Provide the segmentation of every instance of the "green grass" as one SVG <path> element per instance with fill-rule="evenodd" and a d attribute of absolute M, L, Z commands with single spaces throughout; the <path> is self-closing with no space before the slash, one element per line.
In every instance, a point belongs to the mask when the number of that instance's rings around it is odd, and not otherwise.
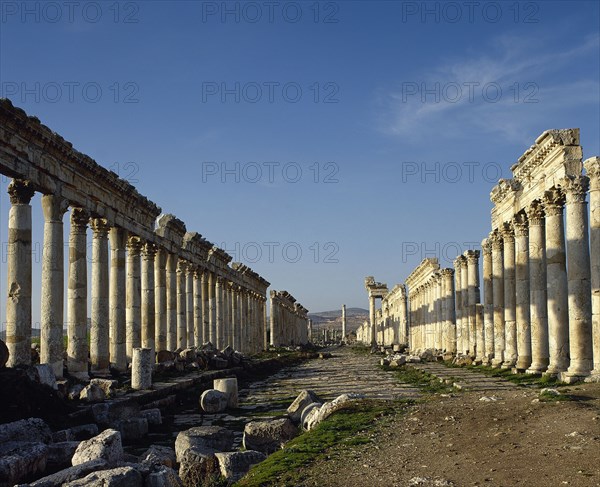
<path fill-rule="evenodd" d="M 439 393 L 456 392 L 452 385 L 440 380 L 438 377 L 420 370 L 414 367 L 404 365 L 400 367 L 379 366 L 383 370 L 393 372 L 394 375 L 399 381 L 416 386 L 421 391 L 425 393 Z"/>
<path fill-rule="evenodd" d="M 471 370 L 478 371 L 490 377 L 497 377 L 502 378 L 519 385 L 531 385 L 541 387 L 560 387 L 568 385 L 555 378 L 547 375 L 519 373 L 515 374 L 509 369 L 505 369 L 479 365 L 479 366 L 472 365 L 464 366 L 459 366 L 453 365 L 449 362 L 445 362 L 445 365 L 452 368 L 465 368 Z"/>
<path fill-rule="evenodd" d="M 344 449 L 353 446 L 369 443 L 371 440 L 367 432 L 377 419 L 402 412 L 408 401 L 385 402 L 377 401 L 353 401 L 346 409 L 340 410 L 318 425 L 315 429 L 300 435 L 288 443 L 284 449 L 278 451 L 271 455 L 263 462 L 253 467 L 247 475 L 234 486 L 239 487 L 280 486 L 297 486 L 303 478 L 302 469 L 313 462 L 318 458 L 322 458 L 325 453 L 339 447 Z"/>
<path fill-rule="evenodd" d="M 349 347 L 352 352 L 359 355 L 370 355 L 371 353 L 371 347 L 369 346 L 358 344 L 356 344 Z"/>

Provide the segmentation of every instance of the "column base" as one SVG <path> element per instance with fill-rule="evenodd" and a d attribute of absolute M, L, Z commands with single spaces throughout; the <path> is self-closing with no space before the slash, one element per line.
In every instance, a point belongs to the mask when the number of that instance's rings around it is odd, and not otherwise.
<path fill-rule="evenodd" d="M 494 359 L 496 358 L 492 359 L 490 363 L 491 367 L 498 368 L 503 364 L 503 360 L 501 359 Z"/>
<path fill-rule="evenodd" d="M 600 367 L 596 369 L 592 370 L 591 374 L 583 380 L 585 381 L 583 382 L 592 383 L 600 383 Z"/>
<path fill-rule="evenodd" d="M 540 362 L 542 363 L 533 363 L 525 372 L 525 373 L 534 375 L 535 374 L 541 374 L 546 371 L 548 367 L 548 363 Z"/>
<path fill-rule="evenodd" d="M 556 364 L 552 364 L 554 365 L 550 365 L 543 375 L 548 376 L 558 377 L 560 374 L 566 372 L 568 368 L 567 364 L 562 365 Z"/>
<path fill-rule="evenodd" d="M 516 360 L 512 359 L 514 360 L 506 360 L 502 363 L 501 368 L 502 369 L 511 369 L 515 366 L 516 362 Z"/>
<path fill-rule="evenodd" d="M 525 372 L 531 365 L 532 361 L 530 356 L 521 356 L 520 358 L 519 356 L 515 365 L 516 370 L 523 372 Z"/>

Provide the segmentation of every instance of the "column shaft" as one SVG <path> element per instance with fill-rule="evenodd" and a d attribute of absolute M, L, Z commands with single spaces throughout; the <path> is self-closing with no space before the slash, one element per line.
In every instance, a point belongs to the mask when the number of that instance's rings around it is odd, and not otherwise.
<path fill-rule="evenodd" d="M 592 373 L 593 380 L 600 381 L 600 157 L 594 157 L 585 161 L 584 165 L 586 170 L 587 175 L 590 179 L 590 247 L 591 271 L 592 307 L 592 321 L 593 359 L 594 365 Z"/>
<path fill-rule="evenodd" d="M 166 350 L 173 351 L 177 349 L 177 255 L 168 252 L 166 263 L 166 277 L 167 281 L 166 286 L 167 314 L 167 339 Z"/>
<path fill-rule="evenodd" d="M 141 313 L 142 335 L 142 348 L 152 349 L 152 357 L 154 357 L 155 349 L 155 294 L 154 265 L 156 250 L 156 246 L 148 241 L 144 246 L 142 250 L 141 299 Z"/>
<path fill-rule="evenodd" d="M 491 242 L 488 238 L 482 241 L 483 265 L 484 297 L 484 307 L 483 311 L 484 315 L 484 321 L 485 349 L 483 359 L 484 364 L 489 364 L 493 356 L 495 348 L 494 339 L 493 299 L 493 262 Z"/>
<path fill-rule="evenodd" d="M 505 223 L 502 229 L 503 246 L 504 286 L 504 312 L 505 334 L 505 348 L 502 367 L 507 368 L 511 368 L 516 364 L 517 356 L 516 310 L 515 249 L 515 243 L 514 230 L 511 223 Z"/>
<path fill-rule="evenodd" d="M 91 308 L 90 353 L 92 371 L 94 375 L 105 376 L 109 374 L 110 357 L 109 352 L 109 286 L 108 263 L 108 232 L 110 227 L 107 220 L 102 218 L 92 218 L 90 224 L 93 231 L 92 248 L 92 265 L 91 288 L 92 293 Z"/>
<path fill-rule="evenodd" d="M 177 349 L 185 349 L 187 344 L 187 325 L 186 321 L 187 317 L 186 305 L 187 301 L 186 290 L 186 275 L 187 263 L 184 259 L 179 259 L 177 265 Z"/>
<path fill-rule="evenodd" d="M 167 350 L 167 337 L 168 333 L 167 322 L 167 275 L 166 270 L 168 255 L 167 251 L 161 248 L 157 250 L 154 269 L 155 277 L 155 341 L 156 351 Z"/>
<path fill-rule="evenodd" d="M 140 254 L 142 246 L 140 238 L 136 236 L 129 236 L 127 244 L 127 285 L 126 296 L 126 349 L 127 361 L 131 364 L 133 349 L 141 347 L 141 279 Z"/>
<path fill-rule="evenodd" d="M 494 331 L 494 357 L 492 360 L 492 366 L 498 367 L 502 364 L 504 359 L 505 341 L 504 304 L 504 270 L 503 247 L 503 241 L 500 232 L 496 231 L 491 234 L 490 238 L 492 243 L 492 262 L 493 284 L 493 309 Z"/>
<path fill-rule="evenodd" d="M 112 367 L 121 372 L 126 371 L 127 367 L 126 342 L 126 331 L 125 327 L 126 319 L 126 312 L 125 293 L 126 285 L 125 262 L 125 250 L 127 234 L 124 229 L 117 227 L 112 227 L 109 234 L 111 253 L 111 267 L 109 288 L 109 302 L 110 314 L 109 318 L 110 326 L 110 361 Z"/>
<path fill-rule="evenodd" d="M 531 364 L 531 342 L 530 319 L 530 281 L 529 258 L 529 234 L 528 221 L 525 212 L 521 212 L 514 217 L 515 239 L 515 249 L 516 313 L 517 355 L 517 362 L 515 366 L 518 371 L 523 372 L 529 368 Z"/>

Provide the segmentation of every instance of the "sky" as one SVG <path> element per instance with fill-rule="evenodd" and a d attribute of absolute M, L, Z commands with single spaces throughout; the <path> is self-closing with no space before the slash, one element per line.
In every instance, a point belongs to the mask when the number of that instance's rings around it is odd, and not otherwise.
<path fill-rule="evenodd" d="M 1 1 L 0 6 L 0 94 L 73 143 L 74 147 L 130 181 L 145 196 L 232 255 L 233 260 L 246 263 L 271 283 L 271 289 L 287 290 L 312 312 L 348 307 L 369 307 L 363 277 L 371 275 L 391 288 L 404 280 L 423 258 L 437 256 L 445 268 L 463 251 L 478 247 L 491 228 L 489 193 L 499 178 L 510 178 L 510 168 L 545 129 L 579 127 L 585 159 L 600 154 L 600 6 L 592 1 L 488 2 L 322 1 L 281 2 L 163 1 Z M 39 282 L 43 226 L 39 197 L 32 199 L 34 255 L 34 320 L 39 320 Z M 9 205 L 6 189 L 9 179 L 0 182 L 0 294 L 6 295 L 6 233 Z M 5 298 L 1 299 L 0 312 L 4 317 Z"/>

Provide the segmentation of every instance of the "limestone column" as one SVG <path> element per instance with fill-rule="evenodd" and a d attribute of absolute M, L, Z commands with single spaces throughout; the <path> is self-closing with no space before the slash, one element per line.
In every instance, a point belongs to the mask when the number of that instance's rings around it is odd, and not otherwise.
<path fill-rule="evenodd" d="M 187 344 L 187 325 L 186 321 L 187 317 L 186 305 L 187 301 L 186 288 L 186 276 L 187 262 L 182 259 L 178 259 L 177 266 L 177 344 L 177 349 L 185 349 Z"/>
<path fill-rule="evenodd" d="M 224 279 L 223 284 L 223 348 L 226 348 L 230 343 L 230 339 L 231 335 L 230 330 L 230 307 L 231 299 L 230 301 L 229 282 L 227 279 Z"/>
<path fill-rule="evenodd" d="M 570 365 L 566 372 L 561 375 L 561 380 L 571 383 L 588 376 L 593 369 L 592 344 L 591 269 L 589 245 L 588 220 L 586 194 L 589 187 L 589 178 L 585 176 L 567 176 L 560 183 L 566 194 L 566 224 L 569 325 Z"/>
<path fill-rule="evenodd" d="M 401 308 L 401 334 L 400 343 L 408 345 L 408 336 L 409 332 L 408 328 L 409 324 L 408 319 L 408 306 L 406 289 L 405 285 L 402 285 Z"/>
<path fill-rule="evenodd" d="M 377 346 L 376 329 L 376 318 L 375 314 L 376 310 L 375 303 L 375 297 L 369 294 L 369 305 L 370 327 L 370 332 L 371 338 L 370 340 L 372 348 Z"/>
<path fill-rule="evenodd" d="M 32 311 L 31 295 L 32 291 L 32 225 L 30 201 L 36 191 L 28 180 L 13 179 L 8 187 L 11 206 L 9 213 L 8 230 L 7 271 L 7 289 L 8 293 L 6 309 L 6 344 L 9 351 L 7 366 L 12 367 L 19 365 L 31 365 L 31 341 Z"/>
<path fill-rule="evenodd" d="M 505 343 L 504 360 L 502 364 L 502 368 L 511 368 L 516 365 L 517 357 L 516 311 L 515 248 L 515 241 L 514 230 L 511 223 L 504 223 L 501 231 L 503 240 L 504 291 L 504 312 L 505 334 Z"/>
<path fill-rule="evenodd" d="M 261 317 L 263 329 L 263 350 L 267 350 L 269 345 L 268 326 L 267 318 L 266 301 L 266 296 L 261 295 Z M 308 328 L 307 329 L 307 340 L 308 338 Z M 308 327 L 308 321 L 306 326 Z"/>
<path fill-rule="evenodd" d="M 436 313 L 437 319 L 436 323 L 437 329 L 436 334 L 437 338 L 436 339 L 437 343 L 436 348 L 440 350 L 445 349 L 445 340 L 444 342 L 445 335 L 444 331 L 445 327 L 445 319 L 446 313 L 444 309 L 445 299 L 445 295 L 443 289 L 443 277 L 440 270 L 436 275 L 436 296 L 437 306 Z"/>
<path fill-rule="evenodd" d="M 480 254 L 479 250 L 469 250 L 465 252 L 468 269 L 467 270 L 469 311 L 469 352 L 474 358 L 482 353 L 477 349 L 477 310 L 476 306 L 480 300 L 479 267 L 479 260 Z"/>
<path fill-rule="evenodd" d="M 126 331 L 125 327 L 126 319 L 126 283 L 125 252 L 127 236 L 127 232 L 123 229 L 118 227 L 114 227 L 110 229 L 109 235 L 111 252 L 111 267 L 109 289 L 109 305 L 110 313 L 109 317 L 110 329 L 110 360 L 111 366 L 120 372 L 127 371 L 126 336 Z"/>
<path fill-rule="evenodd" d="M 92 218 L 89 223 L 93 231 L 92 248 L 92 265 L 91 288 L 92 293 L 91 308 L 90 353 L 92 373 L 98 376 L 107 376 L 109 372 L 109 287 L 108 264 L 108 234 L 110 226 L 107 220 L 103 218 Z"/>
<path fill-rule="evenodd" d="M 217 337 L 216 314 L 216 277 L 214 273 L 210 271 L 208 282 L 209 310 L 209 341 L 215 346 L 217 346 Z"/>
<path fill-rule="evenodd" d="M 563 208 L 565 201 L 564 193 L 558 188 L 554 188 L 545 192 L 544 207 L 546 217 L 545 222 L 546 256 L 547 273 L 548 323 L 549 355 L 549 365 L 546 373 L 554 375 L 567 370 L 569 363 L 568 289 L 564 225 L 563 220 Z"/>
<path fill-rule="evenodd" d="M 239 307 L 239 285 L 234 284 L 232 288 L 232 334 L 233 332 L 232 341 L 232 345 L 235 350 L 239 350 L 240 346 L 240 329 L 239 322 L 240 324 Z M 272 333 L 271 338 L 272 340 Z"/>
<path fill-rule="evenodd" d="M 167 284 L 166 289 L 167 311 L 167 350 L 174 351 L 177 349 L 177 255 L 168 252 L 166 263 Z"/>
<path fill-rule="evenodd" d="M 517 343 L 517 361 L 515 366 L 518 372 L 523 372 L 529 368 L 531 364 L 531 343 L 530 320 L 530 281 L 529 258 L 529 230 L 527 216 L 525 212 L 521 212 L 514 216 L 513 223 L 515 234 L 515 265 L 516 313 L 515 312 Z"/>
<path fill-rule="evenodd" d="M 444 295 L 444 347 L 448 353 L 456 353 L 456 335 L 454 321 L 454 290 L 453 285 L 454 269 L 446 268 L 441 271 L 442 275 Z"/>
<path fill-rule="evenodd" d="M 345 342 L 346 340 L 346 321 L 346 306 L 344 303 L 342 306 L 342 341 Z"/>
<path fill-rule="evenodd" d="M 194 269 L 192 264 L 188 263 L 185 276 L 186 278 L 186 330 L 185 347 L 189 348 L 194 346 L 194 309 L 193 286 L 193 281 Z"/>
<path fill-rule="evenodd" d="M 469 312 L 470 303 L 469 300 L 468 271 L 468 263 L 466 257 L 462 255 L 461 262 L 461 285 L 462 307 L 462 338 L 463 348 L 462 353 L 466 355 L 470 355 L 470 322 L 471 318 Z"/>
<path fill-rule="evenodd" d="M 462 256 L 458 256 L 454 261 L 455 294 L 456 312 L 456 348 L 457 354 L 463 354 L 463 331 L 462 327 L 463 313 L 463 308 L 462 304 L 463 300 L 462 291 L 462 283 L 461 274 L 462 270 L 461 261 Z"/>
<path fill-rule="evenodd" d="M 89 214 L 81 208 L 72 208 L 70 218 L 69 257 L 69 267 L 67 301 L 68 310 L 67 334 L 68 338 L 67 359 L 67 366 L 70 374 L 80 379 L 85 380 L 89 378 L 88 373 L 87 310 L 87 244 L 86 231 L 89 218 Z"/>
<path fill-rule="evenodd" d="M 545 222 L 543 206 L 537 199 L 526 209 L 529 222 L 529 257 L 530 279 L 530 322 L 532 357 L 532 363 L 526 373 L 541 373 L 545 371 L 549 363 L 549 354 L 547 308 L 547 284 L 545 238 Z"/>
<path fill-rule="evenodd" d="M 168 254 L 165 249 L 159 248 L 156 253 L 154 270 L 155 274 L 155 341 L 156 351 L 167 350 L 167 345 L 167 278 L 166 269 Z"/>
<path fill-rule="evenodd" d="M 193 281 L 193 292 L 194 300 L 193 304 L 194 316 L 194 340 L 195 346 L 200 347 L 203 343 L 203 331 L 202 288 L 202 284 L 201 277 L 203 274 L 202 270 L 196 267 L 194 270 Z"/>
<path fill-rule="evenodd" d="M 155 295 L 154 266 L 156 247 L 153 243 L 147 242 L 144 246 L 142 250 L 141 295 L 141 313 L 142 335 L 142 348 L 147 348 L 152 350 L 152 357 L 154 357 L 155 349 Z"/>
<path fill-rule="evenodd" d="M 494 326 L 493 289 L 493 264 L 492 247 L 490 239 L 484 239 L 482 242 L 483 264 L 484 300 L 483 306 L 484 320 L 485 350 L 482 358 L 485 365 L 490 364 L 495 350 L 494 335 Z"/>
<path fill-rule="evenodd" d="M 129 236 L 127 243 L 127 285 L 126 296 L 126 349 L 127 359 L 131 364 L 133 349 L 141 347 L 141 304 L 140 255 L 142 243 L 139 237 L 135 236 Z"/>
<path fill-rule="evenodd" d="M 63 235 L 63 216 L 68 206 L 66 201 L 56 195 L 43 195 L 41 199 L 44 218 L 44 241 L 42 267 L 41 310 L 40 363 L 46 363 L 51 366 L 56 377 L 60 379 L 63 375 L 63 354 L 64 350 L 63 331 L 64 278 Z"/>
<path fill-rule="evenodd" d="M 500 367 L 504 361 L 505 339 L 504 306 L 504 274 L 503 243 L 502 237 L 496 229 L 490 236 L 492 247 L 492 263 L 493 285 L 493 310 L 494 332 L 494 357 L 491 363 L 493 367 Z"/>
<path fill-rule="evenodd" d="M 203 270 L 200 277 L 201 281 L 201 289 L 202 311 L 202 344 L 206 343 L 210 341 L 210 327 L 209 318 L 210 314 L 209 303 L 209 274 L 207 270 Z"/>
<path fill-rule="evenodd" d="M 277 339 L 277 332 L 276 328 L 277 324 L 276 317 L 276 302 L 275 304 L 276 296 L 276 291 L 271 290 L 270 295 L 270 346 L 276 347 L 279 345 Z"/>
<path fill-rule="evenodd" d="M 241 316 L 240 341 L 240 350 L 243 354 L 248 352 L 247 341 L 247 327 L 248 323 L 247 316 L 247 308 L 248 310 L 247 301 L 247 291 L 244 289 L 242 289 L 241 294 Z"/>
<path fill-rule="evenodd" d="M 215 291 L 215 315 L 216 341 L 215 345 L 219 350 L 223 349 L 223 279 L 221 276 L 217 276 L 216 280 Z"/>
<path fill-rule="evenodd" d="M 594 157 L 586 160 L 584 164 L 587 175 L 590 179 L 590 248 L 591 270 L 592 306 L 592 325 L 593 347 L 593 359 L 594 365 L 592 373 L 592 378 L 596 381 L 600 380 L 600 157 Z"/>

